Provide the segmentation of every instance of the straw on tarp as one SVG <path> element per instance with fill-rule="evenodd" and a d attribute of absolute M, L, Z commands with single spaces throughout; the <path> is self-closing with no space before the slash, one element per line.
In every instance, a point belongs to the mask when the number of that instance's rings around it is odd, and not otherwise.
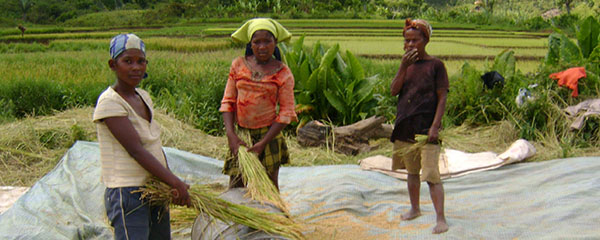
<path fill-rule="evenodd" d="M 242 205 L 229 202 L 219 198 L 217 193 L 208 186 L 204 185 L 194 185 L 188 190 L 192 201 L 192 208 L 196 210 L 198 214 L 202 213 L 227 223 L 238 223 L 258 230 L 292 239 L 305 239 L 302 233 L 302 225 L 296 222 L 291 218 L 283 214 L 273 213 Z M 152 179 L 138 191 L 142 191 L 142 198 L 147 199 L 151 205 L 162 206 L 167 206 L 172 204 L 173 195 L 171 193 L 171 187 L 165 183 L 156 179 Z"/>

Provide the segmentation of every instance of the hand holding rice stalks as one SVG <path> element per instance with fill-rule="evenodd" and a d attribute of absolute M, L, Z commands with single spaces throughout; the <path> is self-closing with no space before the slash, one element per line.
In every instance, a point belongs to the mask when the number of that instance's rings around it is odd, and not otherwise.
<path fill-rule="evenodd" d="M 465 125 L 448 129 L 440 130 L 438 139 L 440 139 L 443 148 L 449 148 L 466 152 L 494 151 L 502 151 L 518 138 L 518 132 L 507 122 L 502 122 L 489 126 L 481 127 L 474 129 Z M 426 144 L 429 136 L 420 134 L 415 136 L 416 143 L 407 149 L 402 149 L 395 153 L 402 156 L 418 150 Z M 499 131 L 503 133 L 498 136 Z"/>
<path fill-rule="evenodd" d="M 411 147 L 398 149 L 393 153 L 400 157 L 403 157 L 411 153 L 420 151 L 422 147 L 426 145 L 428 139 L 428 135 L 423 135 L 419 134 L 415 136 L 415 140 L 416 142 L 410 146 Z M 440 132 L 440 139 L 442 134 Z"/>
<path fill-rule="evenodd" d="M 290 218 L 282 214 L 272 213 L 242 205 L 232 203 L 219 198 L 217 193 L 205 185 L 193 185 L 189 190 L 190 196 L 192 200 L 192 206 L 199 214 L 203 213 L 227 223 L 237 223 L 268 233 L 285 237 L 291 239 L 305 239 L 301 231 L 302 226 Z M 172 204 L 171 187 L 165 183 L 156 179 L 151 179 L 146 185 L 138 190 L 142 192 L 142 198 L 147 199 L 151 205 L 162 206 L 166 206 Z"/>
<path fill-rule="evenodd" d="M 248 152 L 246 147 L 240 146 L 238 153 L 238 160 L 243 182 L 246 186 L 250 198 L 259 201 L 261 204 L 268 203 L 272 204 L 282 210 L 284 213 L 289 215 L 289 211 L 286 204 L 281 198 L 279 192 L 267 174 L 264 167 L 255 154 Z"/>
<path fill-rule="evenodd" d="M 289 216 L 289 211 L 286 204 L 281 198 L 278 190 L 267 174 L 265 168 L 261 163 L 256 154 L 247 151 L 247 147 L 240 146 L 238 150 L 238 162 L 243 181 L 247 189 L 251 199 L 258 200 L 261 204 L 268 203 L 272 204 L 282 210 L 285 214 Z M 249 135 L 241 135 L 243 140 L 248 143 L 252 143 Z"/>

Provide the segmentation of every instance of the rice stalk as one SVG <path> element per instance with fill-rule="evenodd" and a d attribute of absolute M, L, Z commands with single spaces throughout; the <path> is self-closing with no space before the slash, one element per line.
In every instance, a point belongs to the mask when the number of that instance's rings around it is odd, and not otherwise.
<path fill-rule="evenodd" d="M 508 121 L 502 121 L 492 125 L 474 128 L 470 127 L 466 124 L 461 126 L 444 129 L 439 132 L 439 138 L 443 148 L 449 148 L 466 152 L 474 152 L 489 151 L 500 152 L 505 151 L 507 147 L 511 145 L 518 137 L 518 132 L 512 124 Z M 396 154 L 403 156 L 414 151 L 419 151 L 427 143 L 428 135 L 419 135 L 421 134 L 415 136 L 415 143 L 408 148 L 396 150 Z"/>
<path fill-rule="evenodd" d="M 427 140 L 428 136 L 426 135 L 416 135 L 415 138 L 415 143 L 410 146 L 411 147 L 406 148 L 398 149 L 394 151 L 395 152 L 393 153 L 398 155 L 396 156 L 403 157 L 413 152 L 417 152 L 421 150 L 421 148 L 427 144 Z"/>
<path fill-rule="evenodd" d="M 267 233 L 282 236 L 291 239 L 305 239 L 301 230 L 303 226 L 297 223 L 292 219 L 282 214 L 268 212 L 239 204 L 235 204 L 219 198 L 217 193 L 209 186 L 205 185 L 193 185 L 188 191 L 190 195 L 192 208 L 196 210 L 199 214 L 205 214 L 229 224 L 235 223 L 244 225 L 257 230 L 263 231 Z M 151 179 L 146 185 L 139 190 L 142 194 L 142 198 L 147 199 L 151 205 L 158 206 L 167 206 L 172 204 L 172 200 L 171 187 L 165 183 L 156 179 Z"/>
<path fill-rule="evenodd" d="M 11 152 L 17 154 L 27 156 L 25 157 L 35 158 L 48 161 L 52 159 L 52 158 L 47 157 L 37 154 L 26 151 L 18 150 L 20 149 L 8 148 L 0 146 L 0 150 L 2 151 Z"/>
<path fill-rule="evenodd" d="M 268 203 L 272 204 L 282 210 L 284 213 L 289 215 L 289 211 L 286 204 L 281 198 L 278 190 L 267 174 L 265 168 L 261 163 L 256 155 L 247 151 L 247 147 L 240 146 L 238 150 L 238 160 L 240 171 L 242 176 L 242 180 L 248 191 L 249 198 L 259 201 L 261 204 Z M 244 140 L 250 140 L 249 136 L 242 136 Z M 250 143 L 252 141 L 245 141 Z"/>

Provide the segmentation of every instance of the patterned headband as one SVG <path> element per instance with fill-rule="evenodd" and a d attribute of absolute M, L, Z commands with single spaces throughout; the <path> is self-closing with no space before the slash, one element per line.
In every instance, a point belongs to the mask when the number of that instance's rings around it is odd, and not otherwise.
<path fill-rule="evenodd" d="M 409 17 L 407 20 L 406 18 L 405 25 L 403 31 L 403 35 L 409 29 L 416 29 L 421 31 L 424 35 L 427 40 L 429 40 L 431 36 L 433 31 L 431 26 L 427 21 L 420 19 L 411 20 Z"/>
<path fill-rule="evenodd" d="M 145 55 L 145 45 L 143 41 L 139 37 L 134 34 L 120 34 L 112 38 L 110 45 L 110 55 L 112 59 L 116 59 L 120 54 L 126 50 L 131 49 L 140 49 Z"/>

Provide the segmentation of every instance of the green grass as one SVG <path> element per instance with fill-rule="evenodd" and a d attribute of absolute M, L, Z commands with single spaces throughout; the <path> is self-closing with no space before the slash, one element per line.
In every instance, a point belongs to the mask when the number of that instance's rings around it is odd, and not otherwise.
<path fill-rule="evenodd" d="M 327 27 L 332 28 L 336 27 L 345 28 L 399 28 L 404 26 L 404 19 L 389 20 L 385 19 L 282 19 L 278 20 L 283 25 L 290 28 L 298 27 L 311 26 Z M 514 31 L 523 30 L 525 29 L 520 29 L 513 26 L 485 26 L 473 24 L 453 23 L 430 21 L 431 25 L 436 29 L 449 29 L 472 30 L 480 29 Z"/>
<path fill-rule="evenodd" d="M 23 37 L 19 35 L 12 35 L 4 36 L 0 37 L 0 41 L 26 41 L 30 42 L 35 41 L 47 41 L 59 39 L 104 39 L 108 38 L 109 39 L 114 36 L 121 33 L 129 33 L 125 31 L 112 31 L 110 32 L 94 32 L 72 33 L 62 33 L 40 34 L 25 34 Z"/>
<path fill-rule="evenodd" d="M 42 34 L 57 33 L 80 32 L 104 31 L 108 28 L 90 27 L 69 27 L 49 26 L 37 27 L 39 26 L 32 27 L 26 26 L 25 34 Z M 21 31 L 15 27 L 13 28 L 0 28 L 0 36 L 13 35 L 21 35 Z"/>
<path fill-rule="evenodd" d="M 337 36 L 325 37 L 315 37 L 307 36 L 305 39 L 305 44 L 312 45 L 317 41 L 327 45 L 331 45 L 339 43 L 343 50 L 349 50 L 356 54 L 362 54 L 379 55 L 388 54 L 399 55 L 404 54 L 402 37 L 354 37 L 350 38 Z M 471 44 L 467 42 L 448 42 L 444 41 L 438 42 L 435 37 L 431 41 L 427 46 L 428 53 L 435 56 L 488 56 L 492 57 L 498 54 L 503 48 L 488 48 Z M 526 56 L 541 57 L 545 56 L 547 50 L 542 48 L 519 48 L 514 50 L 517 56 Z M 508 40 L 504 39 L 503 41 L 509 44 L 520 42 L 522 40 Z M 498 39 L 496 43 L 500 43 L 502 39 Z M 541 44 L 541 42 L 536 42 L 536 44 Z M 518 47 L 524 47 L 522 45 Z"/>
<path fill-rule="evenodd" d="M 0 53 L 16 53 L 39 52 L 64 51 L 104 50 L 108 48 L 108 44 L 112 36 L 99 39 L 62 39 L 49 41 L 49 44 L 33 43 L 0 43 Z M 172 51 L 183 52 L 198 52 L 211 51 L 230 48 L 232 44 L 231 40 L 225 39 L 179 38 L 155 37 L 143 38 L 148 50 Z"/>
<path fill-rule="evenodd" d="M 379 28 L 331 28 L 323 27 L 315 28 L 314 26 L 306 27 L 290 27 L 288 28 L 291 33 L 295 35 L 318 36 L 344 36 L 359 37 L 378 36 L 383 37 L 398 36 L 402 36 L 402 29 L 401 27 L 377 29 Z M 520 32 L 498 31 L 468 30 L 434 30 L 433 38 L 446 37 L 461 37 L 468 38 L 474 35 L 478 36 L 480 38 L 500 38 L 521 39 L 532 39 L 545 38 L 549 35 L 546 33 L 534 33 Z M 222 36 L 230 34 L 236 30 L 238 26 L 225 27 L 221 26 L 217 27 L 207 27 L 201 32 L 207 36 Z"/>
<path fill-rule="evenodd" d="M 432 38 L 432 42 L 453 42 L 474 45 L 478 45 L 490 47 L 521 47 L 525 48 L 529 47 L 538 48 L 547 48 L 548 42 L 547 38 L 529 39 L 517 39 L 495 38 L 488 38 L 466 37 L 462 38 L 448 37 L 436 37 Z"/>
<path fill-rule="evenodd" d="M 114 75 L 107 66 L 108 51 L 87 51 L 43 52 L 14 54 L 4 54 L 0 56 L 0 67 L 4 73 L 0 86 L 0 100 L 14 103 L 13 113 L 19 117 L 34 113 L 43 115 L 49 113 L 54 109 L 60 110 L 75 106 L 93 106 L 99 94 L 108 86 L 114 83 Z M 243 49 L 229 49 L 231 50 L 197 53 L 182 53 L 170 51 L 148 51 L 149 66 L 147 71 L 150 77 L 141 82 L 142 87 L 149 90 L 156 99 L 156 104 L 167 108 L 180 118 L 207 132 L 214 133 L 220 131 L 222 126 L 218 109 L 232 59 L 241 54 Z"/>

